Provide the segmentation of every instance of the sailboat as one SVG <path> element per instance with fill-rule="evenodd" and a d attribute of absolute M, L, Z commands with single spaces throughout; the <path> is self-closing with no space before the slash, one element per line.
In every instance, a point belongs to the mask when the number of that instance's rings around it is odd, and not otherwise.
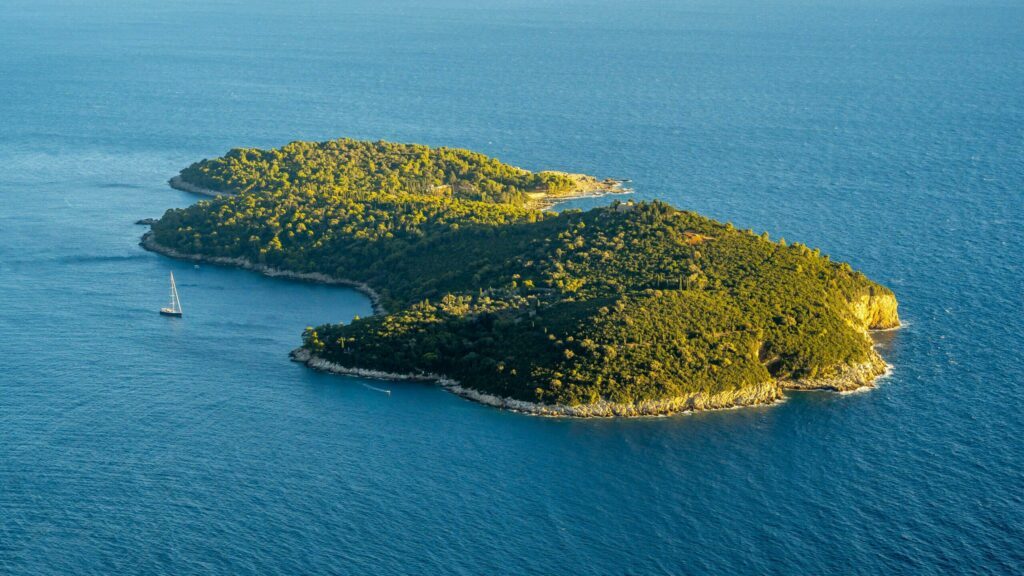
<path fill-rule="evenodd" d="M 160 314 L 165 316 L 182 317 L 182 309 L 173 274 L 171 271 L 170 276 L 170 307 L 160 308 Z"/>

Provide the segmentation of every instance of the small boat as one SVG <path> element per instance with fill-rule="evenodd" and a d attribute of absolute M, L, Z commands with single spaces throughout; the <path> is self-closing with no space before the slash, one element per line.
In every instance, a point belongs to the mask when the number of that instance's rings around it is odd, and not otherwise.
<path fill-rule="evenodd" d="M 182 309 L 175 282 L 173 272 L 170 273 L 170 307 L 160 308 L 160 314 L 165 316 L 182 317 Z"/>

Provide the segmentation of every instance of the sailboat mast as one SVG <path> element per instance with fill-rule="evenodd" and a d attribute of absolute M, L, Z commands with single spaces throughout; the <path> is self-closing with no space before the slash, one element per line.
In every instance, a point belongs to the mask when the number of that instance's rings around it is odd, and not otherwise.
<path fill-rule="evenodd" d="M 171 297 L 171 309 L 176 312 L 182 312 L 182 310 L 173 274 L 171 271 L 170 275 Z"/>
<path fill-rule="evenodd" d="M 170 272 L 170 302 L 169 307 L 163 308 L 160 309 L 160 314 L 166 316 L 182 317 L 182 310 L 179 296 L 177 290 L 173 272 Z"/>

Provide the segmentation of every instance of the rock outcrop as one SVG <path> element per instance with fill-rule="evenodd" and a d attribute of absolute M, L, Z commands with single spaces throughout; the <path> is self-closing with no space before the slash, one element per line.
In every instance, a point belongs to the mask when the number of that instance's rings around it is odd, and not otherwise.
<path fill-rule="evenodd" d="M 861 324 L 861 328 L 867 330 L 877 330 L 897 328 L 900 324 L 898 313 L 898 303 L 893 293 L 874 290 L 870 293 L 864 295 L 856 301 L 850 303 L 850 307 L 854 316 Z"/>
<path fill-rule="evenodd" d="M 789 390 L 829 390 L 839 392 L 848 392 L 864 388 L 874 387 L 876 379 L 887 372 L 889 367 L 886 363 L 876 352 L 872 351 L 870 358 L 866 361 L 858 364 L 839 366 L 831 376 L 823 377 L 805 378 L 781 381 L 782 388 Z"/>

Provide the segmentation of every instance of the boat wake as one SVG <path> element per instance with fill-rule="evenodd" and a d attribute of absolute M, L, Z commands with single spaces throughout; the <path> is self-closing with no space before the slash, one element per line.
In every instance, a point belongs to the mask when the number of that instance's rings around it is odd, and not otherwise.
<path fill-rule="evenodd" d="M 391 395 L 391 391 L 392 390 L 379 388 L 365 383 L 361 384 L 366 388 L 383 393 L 387 394 L 389 396 Z"/>

